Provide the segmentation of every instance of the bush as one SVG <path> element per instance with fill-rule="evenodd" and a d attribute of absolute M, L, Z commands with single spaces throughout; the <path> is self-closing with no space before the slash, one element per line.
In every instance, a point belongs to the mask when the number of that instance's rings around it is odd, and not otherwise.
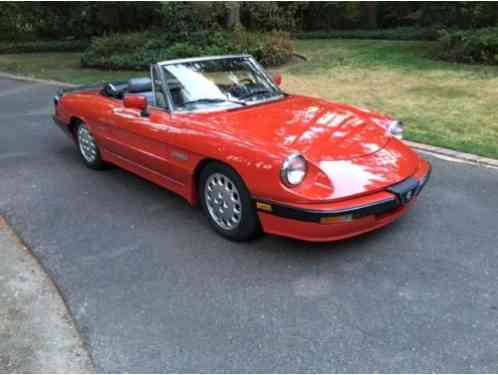
<path fill-rule="evenodd" d="M 477 30 L 444 32 L 439 40 L 438 45 L 439 57 L 452 62 L 475 63 L 481 63 L 493 65 L 498 65 L 498 28 L 486 28 Z"/>
<path fill-rule="evenodd" d="M 92 42 L 91 47 L 96 56 L 107 57 L 118 54 L 125 54 L 131 51 L 143 50 L 149 37 L 149 33 L 145 32 L 136 32 L 138 33 L 118 34 L 113 34 L 109 36 L 99 38 L 95 38 Z"/>
<path fill-rule="evenodd" d="M 320 31 L 297 33 L 293 36 L 298 39 L 365 39 L 388 40 L 437 40 L 440 35 L 437 29 L 432 28 L 398 27 L 400 28 L 389 29 L 367 30 L 347 30 L 325 31 Z"/>
<path fill-rule="evenodd" d="M 0 47 L 0 54 L 15 53 L 47 52 L 75 52 L 84 51 L 89 46 L 90 42 L 85 40 L 64 40 L 60 41 L 54 40 L 56 41 L 32 41 L 8 43 L 1 42 Z"/>
<path fill-rule="evenodd" d="M 239 31 L 232 33 L 225 32 L 197 33 L 191 33 L 186 37 L 182 37 L 177 34 L 170 34 L 162 32 L 148 32 L 124 34 L 116 34 L 104 37 L 95 38 L 88 49 L 84 52 L 81 58 L 81 66 L 112 70 L 119 70 L 123 69 L 138 70 L 146 69 L 149 65 L 162 60 L 209 55 L 219 55 L 241 53 L 247 53 L 252 55 L 260 62 L 265 65 L 278 65 L 286 63 L 291 59 L 293 52 L 291 41 L 288 33 L 276 32 L 260 34 Z"/>
<path fill-rule="evenodd" d="M 260 34 L 244 32 L 239 32 L 234 33 L 235 39 L 235 49 L 240 52 L 247 53 L 253 56 L 261 63 L 268 66 L 280 65 L 289 61 L 292 57 L 294 51 L 291 43 L 289 34 L 284 32 L 273 32 L 265 34 Z"/>

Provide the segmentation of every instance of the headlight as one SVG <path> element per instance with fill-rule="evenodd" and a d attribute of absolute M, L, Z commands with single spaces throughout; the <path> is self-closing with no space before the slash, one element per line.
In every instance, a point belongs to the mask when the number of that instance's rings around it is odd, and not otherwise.
<path fill-rule="evenodd" d="M 399 139 L 403 139 L 403 133 L 405 126 L 403 122 L 399 121 L 393 121 L 388 127 L 388 132 L 394 137 Z"/>
<path fill-rule="evenodd" d="M 304 179 L 306 175 L 307 171 L 307 162 L 302 156 L 297 154 L 293 154 L 288 157 L 284 162 L 282 166 L 281 173 L 281 178 L 284 184 L 290 187 L 294 187 L 300 184 Z"/>

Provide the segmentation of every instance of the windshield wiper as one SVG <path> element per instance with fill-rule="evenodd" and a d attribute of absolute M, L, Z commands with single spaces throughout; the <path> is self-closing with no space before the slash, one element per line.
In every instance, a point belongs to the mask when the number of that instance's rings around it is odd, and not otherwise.
<path fill-rule="evenodd" d="M 266 94 L 271 94 L 273 93 L 269 90 L 264 89 L 266 90 L 261 89 L 261 90 L 254 91 L 238 98 L 241 99 L 247 99 L 257 95 Z"/>
<path fill-rule="evenodd" d="M 228 99 L 216 98 L 202 98 L 194 100 L 183 103 L 184 106 L 194 104 L 200 104 L 207 103 L 205 104 L 213 103 L 217 103 L 228 102 L 238 104 L 243 106 L 247 105 L 245 102 Z"/>

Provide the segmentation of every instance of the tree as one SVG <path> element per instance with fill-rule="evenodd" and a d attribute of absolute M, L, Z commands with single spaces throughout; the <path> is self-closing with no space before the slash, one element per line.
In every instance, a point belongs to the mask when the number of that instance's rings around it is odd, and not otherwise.
<path fill-rule="evenodd" d="M 377 3 L 375 2 L 366 2 L 363 6 L 365 10 L 367 25 L 367 29 L 377 29 Z"/>
<path fill-rule="evenodd" d="M 241 24 L 240 17 L 240 2 L 234 2 L 236 1 L 232 2 L 227 2 L 226 5 L 227 10 L 226 21 L 226 28 L 232 30 L 239 28 L 240 28 Z"/>

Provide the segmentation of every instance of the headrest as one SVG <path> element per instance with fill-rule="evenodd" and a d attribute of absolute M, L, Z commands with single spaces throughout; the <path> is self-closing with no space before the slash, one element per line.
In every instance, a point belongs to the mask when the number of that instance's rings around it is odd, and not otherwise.
<path fill-rule="evenodd" d="M 148 92 L 152 91 L 152 83 L 151 79 L 147 78 L 133 78 L 128 80 L 128 93 L 135 93 Z"/>

